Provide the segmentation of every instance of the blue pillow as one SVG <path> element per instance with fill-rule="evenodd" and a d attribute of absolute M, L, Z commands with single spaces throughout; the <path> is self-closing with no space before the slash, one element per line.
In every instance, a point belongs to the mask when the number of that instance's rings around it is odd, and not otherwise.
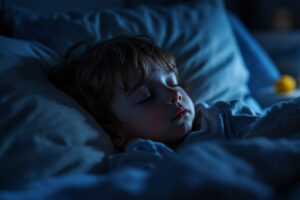
<path fill-rule="evenodd" d="M 250 73 L 250 76 L 248 85 L 251 92 L 254 96 L 262 89 L 272 86 L 277 79 L 281 76 L 279 71 L 271 59 L 267 54 L 251 35 L 246 28 L 238 18 L 232 13 L 228 12 L 228 16 L 238 43 L 240 50 L 246 66 Z"/>
<path fill-rule="evenodd" d="M 0 36 L 0 61 L 1 65 L 0 72 L 0 146 L 0 188 L 16 187 L 20 184 L 37 179 L 58 175 L 62 173 L 89 173 L 96 169 L 100 170 L 102 166 L 105 155 L 113 152 L 113 146 L 109 138 L 92 117 L 72 99 L 57 89 L 48 81 L 46 72 L 49 67 L 54 64 L 58 57 L 51 49 L 39 43 L 20 40 Z"/>
<path fill-rule="evenodd" d="M 96 41 L 105 40 L 117 35 L 124 34 L 134 35 L 139 34 L 145 34 L 153 38 L 156 44 L 169 51 L 173 54 L 176 59 L 179 72 L 184 82 L 191 87 L 187 91 L 195 103 L 204 102 L 211 103 L 222 100 L 242 99 L 250 93 L 247 85 L 248 77 L 248 71 L 244 64 L 231 29 L 222 0 L 201 0 L 180 3 L 167 6 L 155 5 L 141 6 L 130 9 L 120 8 L 105 9 L 97 12 L 88 12 L 84 13 L 76 12 L 57 13 L 50 15 L 42 15 L 18 9 L 12 9 L 11 15 L 13 20 L 14 32 L 14 37 L 41 42 L 55 50 L 58 54 L 62 55 L 70 46 L 79 41 L 91 39 Z"/>

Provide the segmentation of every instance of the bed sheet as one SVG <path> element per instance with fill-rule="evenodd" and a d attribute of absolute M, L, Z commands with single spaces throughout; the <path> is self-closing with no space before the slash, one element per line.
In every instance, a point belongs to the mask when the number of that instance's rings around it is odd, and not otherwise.
<path fill-rule="evenodd" d="M 283 139 L 273 141 L 263 138 L 241 141 L 233 141 L 205 142 L 191 146 L 181 151 L 177 157 L 161 164 L 159 168 L 151 171 L 143 169 L 128 167 L 120 168 L 104 175 L 74 175 L 62 176 L 55 178 L 37 181 L 20 188 L 13 191 L 0 191 L 0 199 L 4 200 L 25 199 L 31 200 L 38 199 L 300 199 L 300 184 L 299 180 L 300 176 L 299 170 L 300 166 L 300 151 L 299 132 L 296 140 L 287 140 Z"/>
<path fill-rule="evenodd" d="M 124 163 L 102 174 L 96 175 L 77 175 L 59 176 L 55 178 L 40 180 L 27 184 L 13 190 L 0 191 L 0 199 L 61 199 L 300 199 L 300 128 L 299 124 L 300 98 L 290 102 L 280 104 L 273 108 L 266 117 L 262 118 L 263 127 L 253 130 L 259 136 L 264 135 L 264 137 L 256 137 L 245 139 L 217 140 L 195 140 L 189 145 L 185 145 L 177 150 L 177 154 L 170 152 L 158 155 L 159 149 L 154 150 L 154 155 L 146 155 L 149 151 L 138 151 L 133 159 L 147 156 L 152 159 L 144 160 L 149 167 L 139 167 Z M 159 148 L 162 146 L 156 145 L 154 146 Z"/>

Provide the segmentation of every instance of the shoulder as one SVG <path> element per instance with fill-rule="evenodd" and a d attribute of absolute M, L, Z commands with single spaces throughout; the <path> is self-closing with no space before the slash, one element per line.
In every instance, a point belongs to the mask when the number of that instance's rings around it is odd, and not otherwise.
<path fill-rule="evenodd" d="M 227 113 L 229 112 L 234 115 L 237 114 L 243 114 L 254 115 L 258 115 L 260 114 L 254 111 L 256 110 L 253 109 L 244 102 L 245 101 L 239 100 L 232 100 L 230 101 L 220 101 L 216 102 L 213 104 L 211 104 L 211 107 L 216 108 L 221 112 L 223 113 Z"/>

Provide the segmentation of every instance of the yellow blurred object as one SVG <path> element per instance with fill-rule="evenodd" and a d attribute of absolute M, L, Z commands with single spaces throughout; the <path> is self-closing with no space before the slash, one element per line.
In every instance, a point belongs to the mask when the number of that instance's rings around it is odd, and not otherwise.
<path fill-rule="evenodd" d="M 292 91 L 296 88 L 296 82 L 294 78 L 288 75 L 283 75 L 276 83 L 275 81 L 274 88 L 275 86 L 275 91 L 278 93 L 288 93 Z"/>

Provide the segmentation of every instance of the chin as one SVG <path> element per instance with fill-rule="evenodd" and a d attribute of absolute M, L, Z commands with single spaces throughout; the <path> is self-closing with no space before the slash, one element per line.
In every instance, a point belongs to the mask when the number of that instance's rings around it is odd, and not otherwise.
<path fill-rule="evenodd" d="M 180 131 L 176 133 L 176 139 L 175 137 L 173 141 L 176 142 L 180 141 L 190 132 L 191 128 L 186 128 L 186 127 L 180 130 Z"/>
<path fill-rule="evenodd" d="M 192 123 L 188 122 L 184 123 L 180 126 L 180 128 L 181 130 L 182 128 L 181 133 L 180 135 L 184 136 L 183 137 L 187 134 L 192 130 Z"/>
<path fill-rule="evenodd" d="M 179 137 L 178 135 L 178 137 L 168 141 L 169 142 L 164 142 L 167 146 L 173 149 L 176 149 L 178 146 L 179 145 L 183 142 L 184 139 L 186 134 L 184 134 Z"/>

